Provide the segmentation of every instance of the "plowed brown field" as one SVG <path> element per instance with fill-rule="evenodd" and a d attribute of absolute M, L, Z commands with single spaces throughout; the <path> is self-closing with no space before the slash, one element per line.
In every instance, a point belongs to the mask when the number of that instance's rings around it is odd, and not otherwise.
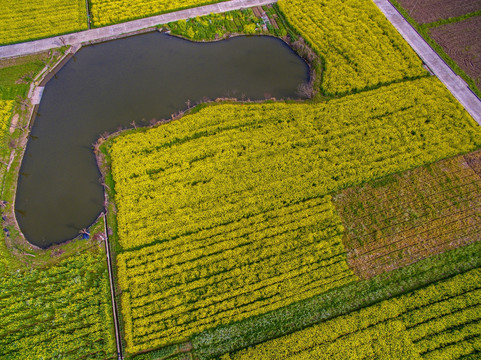
<path fill-rule="evenodd" d="M 459 156 L 361 186 L 347 189 L 334 196 L 334 201 L 346 229 L 346 234 L 343 240 L 347 251 L 349 264 L 357 275 L 363 278 L 369 278 L 378 274 L 408 265 L 422 259 L 481 239 L 481 150 L 465 156 Z"/>
<path fill-rule="evenodd" d="M 430 35 L 438 44 L 442 46 L 444 50 L 475 82 L 478 89 L 481 89 L 481 16 L 477 16 L 462 21 L 437 27 L 430 30 Z"/>
<path fill-rule="evenodd" d="M 442 19 L 461 16 L 481 9 L 481 0 L 397 0 L 401 5 L 409 14 L 415 20 L 420 24 L 433 22 Z"/>

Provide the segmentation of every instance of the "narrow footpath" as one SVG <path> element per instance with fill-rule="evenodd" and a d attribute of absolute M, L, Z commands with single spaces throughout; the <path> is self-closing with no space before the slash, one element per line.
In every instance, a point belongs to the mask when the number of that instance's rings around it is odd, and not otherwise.
<path fill-rule="evenodd" d="M 151 17 L 114 25 L 79 32 L 45 39 L 10 45 L 0 46 L 0 59 L 33 54 L 68 45 L 76 45 L 109 40 L 140 31 L 144 29 L 152 28 L 158 25 L 199 16 L 207 15 L 211 13 L 219 13 L 246 8 L 271 4 L 278 0 L 232 0 L 224 2 L 184 10 Z"/>
<path fill-rule="evenodd" d="M 463 79 L 455 73 L 421 36 L 397 10 L 388 0 L 373 0 L 374 2 L 384 14 L 387 18 L 396 28 L 403 37 L 411 46 L 431 70 L 443 83 L 453 95 L 462 105 L 471 116 L 481 125 L 481 101 L 471 90 Z"/>
<path fill-rule="evenodd" d="M 105 210 L 102 214 L 104 221 L 104 229 L 105 243 L 107 258 L 109 278 L 111 295 L 112 307 L 114 323 L 115 332 L 115 336 L 117 351 L 117 356 L 118 360 L 123 360 L 122 342 L 121 337 L 121 333 L 119 321 L 118 316 L 118 308 L 116 303 L 115 290 L 115 284 L 113 274 L 113 270 L 110 249 L 106 212 Z"/>

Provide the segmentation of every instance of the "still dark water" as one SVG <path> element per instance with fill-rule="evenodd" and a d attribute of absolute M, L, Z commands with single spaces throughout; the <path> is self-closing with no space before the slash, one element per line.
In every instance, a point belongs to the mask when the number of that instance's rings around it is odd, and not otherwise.
<path fill-rule="evenodd" d="M 269 37 L 240 37 L 214 43 L 194 43 L 158 33 L 151 33 L 83 48 L 47 83 L 23 161 L 18 186 L 16 202 L 17 218 L 22 231 L 30 242 L 42 248 L 74 238 L 81 229 L 90 225 L 103 209 L 103 190 L 99 182 L 100 173 L 97 168 L 92 148 L 101 133 L 114 131 L 120 126 L 128 127 L 133 120 L 141 126 L 152 119 L 169 118 L 172 113 L 186 108 L 188 99 L 193 104 L 205 98 L 229 97 L 263 99 L 268 96 L 279 98 L 296 98 L 296 88 L 308 79 L 308 68 L 304 61 L 280 40 Z"/>

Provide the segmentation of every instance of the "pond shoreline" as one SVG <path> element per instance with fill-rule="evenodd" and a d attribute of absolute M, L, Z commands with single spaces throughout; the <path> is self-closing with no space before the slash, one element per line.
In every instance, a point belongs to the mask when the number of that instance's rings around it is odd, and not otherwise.
<path fill-rule="evenodd" d="M 81 48 L 82 46 L 71 47 L 54 65 L 43 70 L 36 78 L 32 84 L 29 94 L 30 103 L 36 89 L 45 85 Z M 20 157 L 16 159 L 16 178 L 13 201 L 14 206 L 16 200 L 19 172 L 26 149 L 26 145 L 34 122 L 39 105 L 36 104 L 32 106 L 28 123 L 28 132 L 22 135 L 23 146 L 22 153 Z M 10 213 L 13 215 L 14 225 L 18 231 L 22 239 L 22 243 L 27 244 L 32 249 L 39 251 L 56 248 L 73 240 L 78 239 L 78 235 L 62 242 L 45 247 L 40 247 L 31 243 L 26 237 L 20 229 L 16 214 L 13 208 Z M 169 118 L 160 120 L 156 120 L 155 124 L 144 126 L 146 128 L 171 121 L 180 118 L 197 107 L 188 105 L 187 109 L 179 110 Z M 236 98 L 229 97 L 225 98 L 208 99 L 203 99 L 202 104 L 242 102 Z M 198 43 L 203 43 L 214 42 L 236 37 L 247 36 L 242 34 L 235 34 L 231 36 L 226 36 L 214 41 L 193 41 L 177 35 L 169 34 L 170 36 L 182 38 L 191 42 Z M 250 101 L 241 101 L 244 102 L 254 102 L 259 103 L 267 101 L 285 101 L 272 98 L 267 98 L 262 100 Z M 304 59 L 309 68 L 310 80 L 312 80 L 314 71 L 312 64 Z M 138 34 L 155 31 L 165 32 L 165 29 L 154 28 L 147 30 L 141 30 Z M 272 35 L 266 35 L 279 39 L 290 48 L 293 48 L 287 39 L 280 38 Z M 101 216 L 101 211 L 94 222 L 87 227 L 87 229 L 95 225 Z M 113 136 L 130 129 L 123 129 L 108 135 Z M 115 39 L 129 37 L 133 35 L 118 35 Z M 106 209 L 107 204 L 104 204 L 104 209 Z M 81 45 L 91 45 L 89 43 Z M 263 37 L 267 34 L 261 34 Z"/>
<path fill-rule="evenodd" d="M 12 116 L 18 115 L 19 119 L 18 123 L 25 129 L 17 140 L 16 148 L 11 151 L 11 161 L 9 165 L 15 163 L 14 167 L 9 167 L 6 171 L 14 174 L 14 188 L 11 190 L 13 194 L 12 198 L 10 199 L 11 205 L 7 214 L 14 227 L 18 232 L 22 244 L 27 246 L 35 250 L 46 250 L 28 241 L 19 226 L 15 210 L 15 203 L 17 194 L 18 180 L 20 173 L 21 164 L 22 164 L 31 130 L 38 112 L 39 104 L 35 103 L 36 91 L 39 87 L 43 87 L 47 81 L 45 79 L 51 79 L 75 53 L 78 49 L 74 48 L 70 48 L 52 65 L 46 65 L 44 69 L 33 79 L 27 97 L 27 115 L 23 117 L 21 113 L 16 113 Z M 67 239 L 65 243 L 72 241 L 74 239 Z M 70 49 L 74 50 L 71 53 Z"/>

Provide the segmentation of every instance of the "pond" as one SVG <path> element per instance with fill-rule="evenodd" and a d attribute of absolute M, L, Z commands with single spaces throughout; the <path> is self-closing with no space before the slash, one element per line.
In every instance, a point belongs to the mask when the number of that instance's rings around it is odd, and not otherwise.
<path fill-rule="evenodd" d="M 257 100 L 272 96 L 278 99 L 297 98 L 297 87 L 309 79 L 308 65 L 278 38 L 260 36 L 240 37 L 212 43 L 196 43 L 154 32 L 82 48 L 46 85 L 34 124 L 20 171 L 15 208 L 21 230 L 31 243 L 43 248 L 75 237 L 81 229 L 90 225 L 103 209 L 103 190 L 92 147 L 102 133 L 115 131 L 120 127 L 145 126 L 153 119 L 170 118 L 172 114 L 207 99 L 222 97 Z"/>

